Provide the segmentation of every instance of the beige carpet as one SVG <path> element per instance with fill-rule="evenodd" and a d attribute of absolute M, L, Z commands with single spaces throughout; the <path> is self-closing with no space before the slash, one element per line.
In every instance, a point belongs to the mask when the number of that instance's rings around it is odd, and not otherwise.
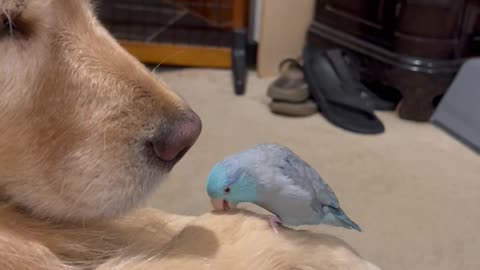
<path fill-rule="evenodd" d="M 415 123 L 401 120 L 391 113 L 378 113 L 386 127 L 386 133 L 378 136 L 365 136 L 353 134 L 339 129 L 326 122 L 320 115 L 297 119 L 271 115 L 266 105 L 265 91 L 270 81 L 260 80 L 252 72 L 248 85 L 248 94 L 244 97 L 234 97 L 229 71 L 215 70 L 188 69 L 160 73 L 161 77 L 174 89 L 184 96 L 201 117 L 204 124 L 204 130 L 197 144 L 179 164 L 151 201 L 151 205 L 166 210 L 183 214 L 202 214 L 210 209 L 204 187 L 206 177 L 211 167 L 226 155 L 249 147 L 260 142 L 276 142 L 288 146 L 315 167 L 336 192 L 345 211 L 364 229 L 363 234 L 319 225 L 316 230 L 333 234 L 347 241 L 363 256 L 386 270 L 441 270 L 480 269 L 480 212 L 477 208 L 480 204 L 480 157 L 431 125 Z"/>

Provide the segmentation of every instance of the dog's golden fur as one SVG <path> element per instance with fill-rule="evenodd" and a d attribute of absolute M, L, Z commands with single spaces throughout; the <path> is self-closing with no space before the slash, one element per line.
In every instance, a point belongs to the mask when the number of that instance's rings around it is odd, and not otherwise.
<path fill-rule="evenodd" d="M 150 160 L 143 153 L 142 142 L 158 129 L 167 129 L 168 122 L 185 114 L 188 105 L 132 57 L 125 52 L 96 20 L 90 3 L 85 0 L 0 0 L 0 270 L 126 269 L 325 269 L 334 270 L 353 269 L 372 270 L 377 268 L 357 255 L 348 245 L 333 237 L 283 229 L 279 235 L 274 235 L 263 221 L 243 211 L 230 215 L 220 215 L 209 213 L 199 217 L 176 216 L 151 209 L 135 209 L 169 169 Z"/>

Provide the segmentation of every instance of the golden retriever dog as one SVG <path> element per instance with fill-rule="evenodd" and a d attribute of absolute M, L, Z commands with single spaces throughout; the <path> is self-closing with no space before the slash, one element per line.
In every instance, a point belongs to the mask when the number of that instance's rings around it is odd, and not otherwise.
<path fill-rule="evenodd" d="M 155 269 L 289 269 L 370 270 L 379 269 L 355 253 L 348 245 L 334 237 L 282 228 L 279 234 L 273 234 L 265 221 L 246 211 L 226 214 L 208 213 L 198 217 L 179 216 L 139 207 L 148 195 L 195 142 L 201 130 L 200 119 L 185 102 L 154 76 L 140 63 L 121 48 L 95 18 L 92 5 L 86 0 L 0 0 L 0 270 Z"/>

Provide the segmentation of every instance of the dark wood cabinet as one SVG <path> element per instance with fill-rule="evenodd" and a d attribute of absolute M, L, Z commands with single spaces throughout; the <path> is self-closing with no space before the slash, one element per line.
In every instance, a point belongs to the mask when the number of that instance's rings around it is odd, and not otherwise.
<path fill-rule="evenodd" d="M 469 57 L 480 55 L 480 0 L 317 0 L 314 21 L 309 29 L 308 42 L 325 48 L 336 47 L 344 47 L 356 52 L 362 57 L 365 69 L 364 76 L 369 80 L 376 80 L 398 89 L 404 95 L 400 111 L 400 117 L 415 120 L 428 120 L 434 109 L 433 100 L 445 92 L 461 64 Z"/>

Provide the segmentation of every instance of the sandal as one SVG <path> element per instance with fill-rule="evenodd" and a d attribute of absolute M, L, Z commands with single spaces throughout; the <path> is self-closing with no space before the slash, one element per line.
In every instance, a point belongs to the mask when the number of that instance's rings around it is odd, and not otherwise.
<path fill-rule="evenodd" d="M 305 78 L 309 86 L 309 90 L 319 109 L 326 119 L 332 123 L 347 130 L 359 133 L 368 134 L 376 134 L 384 132 L 385 129 L 383 125 L 373 112 L 374 104 L 368 96 L 362 93 L 344 60 L 344 51 L 336 49 L 325 51 L 307 45 L 303 52 Z"/>
<path fill-rule="evenodd" d="M 293 59 L 286 59 L 280 63 L 279 68 L 281 76 L 271 84 L 268 89 L 267 94 L 270 97 L 275 100 L 291 102 L 302 102 L 307 100 L 310 96 L 307 85 L 304 80 L 303 69 L 297 61 Z"/>
<path fill-rule="evenodd" d="M 364 98 L 369 99 L 373 106 L 374 110 L 389 111 L 394 111 L 401 97 L 398 92 L 393 89 L 389 89 L 385 86 L 382 87 L 382 85 L 378 83 L 370 82 L 366 82 L 362 81 L 361 72 L 361 66 L 358 58 L 351 52 L 343 51 L 344 55 L 344 61 L 347 65 L 351 75 L 350 79 L 352 83 L 356 85 Z"/>
<path fill-rule="evenodd" d="M 272 101 L 269 105 L 270 110 L 274 113 L 287 116 L 298 117 L 302 117 L 312 115 L 318 112 L 317 104 L 311 100 L 306 101 L 301 103 L 295 103 L 280 101 Z"/>

